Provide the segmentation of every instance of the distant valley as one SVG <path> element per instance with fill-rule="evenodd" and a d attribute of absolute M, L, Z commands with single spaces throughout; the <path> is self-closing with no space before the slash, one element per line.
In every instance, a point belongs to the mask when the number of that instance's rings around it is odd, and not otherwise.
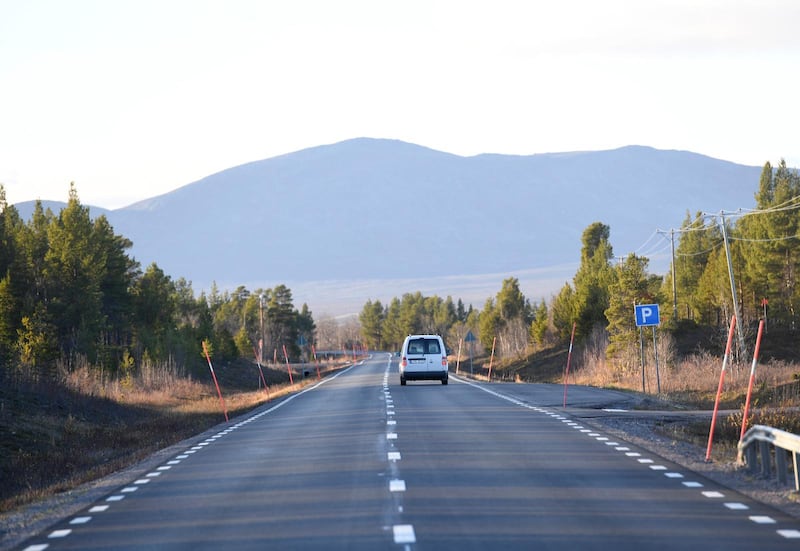
<path fill-rule="evenodd" d="M 224 290 L 244 285 L 252 290 L 284 283 L 292 289 L 297 307 L 306 301 L 316 316 L 357 312 L 367 299 L 386 301 L 405 292 L 454 296 L 479 307 L 499 290 L 504 277 L 519 278 L 523 292 L 533 301 L 549 297 L 574 275 L 580 256 L 582 231 L 595 220 L 609 225 L 615 254 L 623 257 L 632 251 L 650 258 L 653 273 L 664 273 L 669 267 L 669 240 L 655 231 L 679 227 L 688 211 L 715 212 L 753 206 L 761 170 L 684 151 L 665 151 L 635 145 L 607 151 L 561 153 L 520 156 L 490 154 L 462 157 L 399 141 L 361 138 L 304 150 L 227 169 L 169 192 L 113 211 L 90 207 L 93 217 L 104 213 L 117 231 L 135 243 L 130 253 L 145 267 L 153 261 L 174 278 L 186 277 L 197 291 L 209 289 L 213 281 Z M 24 219 L 30 216 L 32 201 L 16 205 Z M 64 203 L 44 201 L 56 213 Z"/>

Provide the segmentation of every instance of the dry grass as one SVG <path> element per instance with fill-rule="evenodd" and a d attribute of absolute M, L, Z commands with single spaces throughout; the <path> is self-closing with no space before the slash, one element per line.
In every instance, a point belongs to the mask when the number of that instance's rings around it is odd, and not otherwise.
<path fill-rule="evenodd" d="M 659 397 L 648 401 L 653 407 L 709 411 L 713 409 L 722 367 L 724 337 L 708 330 L 684 331 L 678 344 L 668 331 L 659 332 L 657 340 L 658 378 L 656 373 L 652 334 L 645 334 L 644 351 L 644 386 L 642 380 L 642 350 L 636 345 L 611 361 L 606 356 L 608 341 L 603 331 L 596 332 L 574 350 L 570 373 L 570 383 L 599 387 L 623 389 Z M 800 434 L 800 364 L 796 349 L 797 336 L 793 333 L 780 334 L 772 333 L 763 342 L 761 360 L 757 365 L 748 425 L 763 424 Z M 745 361 L 732 361 L 727 366 L 719 408 L 725 412 L 718 417 L 715 434 L 715 446 L 732 449 L 734 455 L 740 432 L 744 405 L 749 382 L 752 356 Z M 566 347 L 536 351 L 523 360 L 504 362 L 494 367 L 493 380 L 513 380 L 523 382 L 562 382 L 567 358 Z M 662 431 L 671 437 L 705 446 L 708 438 L 709 424 L 707 420 L 697 421 L 663 422 Z"/>
<path fill-rule="evenodd" d="M 153 452 L 196 434 L 224 421 L 221 405 L 210 375 L 204 380 L 194 380 L 170 363 L 146 366 L 136 373 L 113 378 L 84 364 L 69 370 L 60 368 L 58 382 L 49 383 L 21 378 L 0 387 L 0 497 L 0 512 L 12 509 L 116 471 L 146 457 Z M 230 419 L 318 380 L 315 376 L 304 379 L 298 374 L 293 385 L 289 384 L 285 368 L 264 371 L 269 387 L 269 394 L 257 385 L 257 371 L 252 364 L 245 362 L 221 370 L 217 373 Z M 325 364 L 322 369 L 328 373 L 341 365 Z"/>

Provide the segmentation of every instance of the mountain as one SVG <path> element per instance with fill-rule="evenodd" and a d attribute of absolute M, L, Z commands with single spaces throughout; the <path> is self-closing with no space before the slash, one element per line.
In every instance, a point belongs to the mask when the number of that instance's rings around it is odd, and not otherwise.
<path fill-rule="evenodd" d="M 529 298 L 547 297 L 571 278 L 579 261 L 582 231 L 595 220 L 609 225 L 615 254 L 622 256 L 634 251 L 651 259 L 651 270 L 660 274 L 669 266 L 669 239 L 653 232 L 679 227 L 688 211 L 715 212 L 753 206 L 761 170 L 692 153 L 631 146 L 608 151 L 542 154 L 525 156 L 491 154 L 463 157 L 400 141 L 360 138 L 291 153 L 230 168 L 169 192 L 105 214 L 117 231 L 134 241 L 133 255 L 145 266 L 154 260 L 166 273 L 191 280 L 196 290 L 208 288 L 213 280 L 224 289 L 246 284 L 251 289 L 285 283 L 319 311 L 358 310 L 368 298 L 387 300 L 406 291 L 419 291 L 459 297 L 478 306 L 499 290 L 503 278 L 516 274 Z M 17 206 L 26 217 L 25 204 Z"/>

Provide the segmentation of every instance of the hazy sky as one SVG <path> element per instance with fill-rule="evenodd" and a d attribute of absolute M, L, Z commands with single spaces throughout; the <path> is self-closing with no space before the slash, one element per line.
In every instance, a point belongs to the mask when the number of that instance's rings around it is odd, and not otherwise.
<path fill-rule="evenodd" d="M 784 158 L 792 166 L 800 166 L 800 4 L 795 0 L 486 0 L 360 0 L 223 0 L 0 0 L 0 177 L 11 203 L 34 199 L 67 200 L 69 182 L 75 181 L 82 203 L 114 208 L 175 189 L 230 166 L 360 136 L 398 139 L 466 156 L 485 152 L 517 154 L 606 149 L 633 144 L 692 151 L 757 167 Z"/>

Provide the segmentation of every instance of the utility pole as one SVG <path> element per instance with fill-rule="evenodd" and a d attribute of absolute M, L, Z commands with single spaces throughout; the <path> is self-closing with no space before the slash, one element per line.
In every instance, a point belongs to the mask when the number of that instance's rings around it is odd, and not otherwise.
<path fill-rule="evenodd" d="M 737 337 L 739 345 L 740 358 L 746 358 L 746 347 L 743 334 L 741 314 L 739 310 L 739 305 L 736 288 L 729 242 L 727 234 L 724 211 L 720 211 L 720 216 L 722 232 L 724 243 L 728 267 L 729 277 L 736 323 Z"/>
<path fill-rule="evenodd" d="M 671 242 L 672 270 L 672 280 L 673 302 L 673 319 L 676 324 L 678 320 L 678 310 L 677 293 L 676 274 L 675 255 L 674 232 L 674 228 L 671 228 L 670 232 Z"/>
<path fill-rule="evenodd" d="M 264 319 L 263 315 L 264 297 L 263 292 L 259 297 L 260 326 L 260 338 L 261 340 L 259 348 L 259 360 L 263 365 L 263 357 L 264 335 Z"/>

